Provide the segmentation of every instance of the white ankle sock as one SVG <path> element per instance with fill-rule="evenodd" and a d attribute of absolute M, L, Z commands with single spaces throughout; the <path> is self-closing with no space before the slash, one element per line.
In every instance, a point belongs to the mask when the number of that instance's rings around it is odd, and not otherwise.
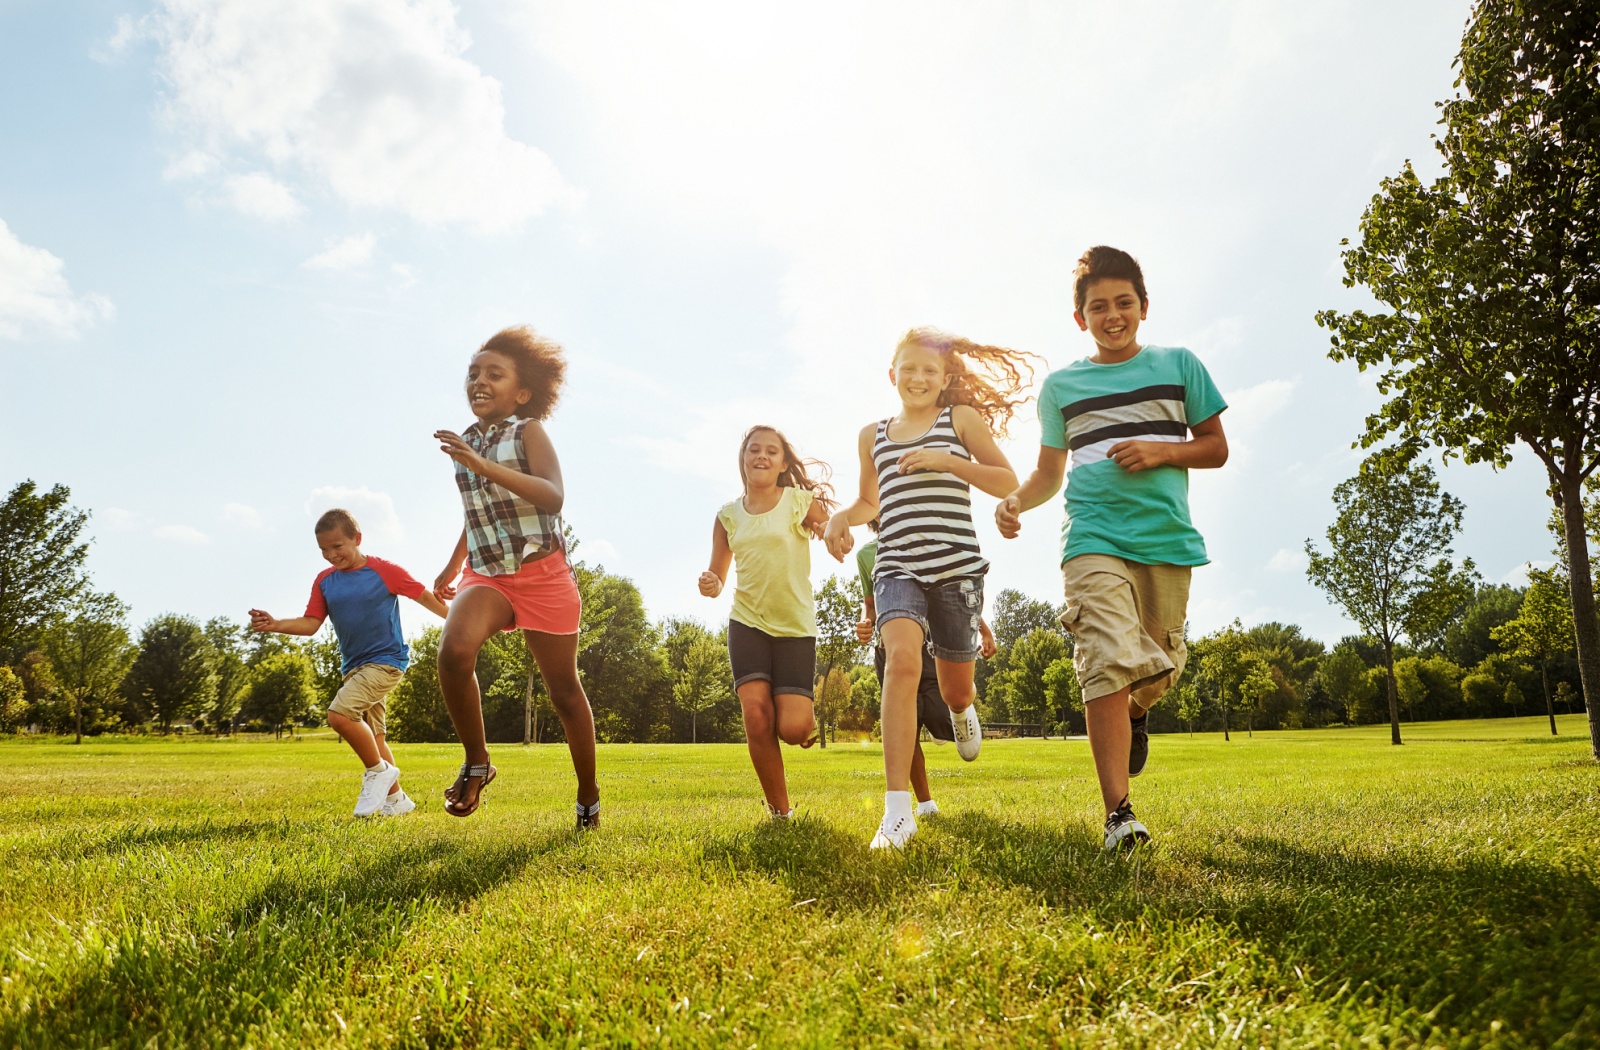
<path fill-rule="evenodd" d="M 366 772 L 381 772 L 386 766 L 386 761 L 381 759 L 376 765 L 366 767 Z"/>
<path fill-rule="evenodd" d="M 912 792 L 908 791 L 886 791 L 885 796 L 885 814 L 890 817 L 911 816 L 913 812 L 913 805 Z"/>

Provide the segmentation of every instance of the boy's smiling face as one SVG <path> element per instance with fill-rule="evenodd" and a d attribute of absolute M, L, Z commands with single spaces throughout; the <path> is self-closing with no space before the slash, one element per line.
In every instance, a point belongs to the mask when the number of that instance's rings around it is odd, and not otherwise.
<path fill-rule="evenodd" d="M 1128 359 L 1138 352 L 1137 333 L 1140 322 L 1147 316 L 1148 304 L 1141 301 L 1132 281 L 1120 278 L 1102 278 L 1089 284 L 1086 290 L 1084 306 L 1073 314 L 1081 329 L 1090 333 L 1100 349 L 1097 359 L 1104 356 L 1114 362 Z"/>
<path fill-rule="evenodd" d="M 316 534 L 317 543 L 325 560 L 336 569 L 344 571 L 359 567 L 364 560 L 360 547 L 361 537 L 359 532 L 352 536 L 342 528 L 336 527 Z"/>

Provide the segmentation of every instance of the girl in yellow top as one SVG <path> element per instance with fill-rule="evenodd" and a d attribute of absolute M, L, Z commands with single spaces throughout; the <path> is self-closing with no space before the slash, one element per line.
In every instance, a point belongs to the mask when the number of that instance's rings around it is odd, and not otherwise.
<path fill-rule="evenodd" d="M 738 561 L 738 577 L 727 637 L 735 690 L 740 700 L 750 756 L 763 791 L 770 817 L 786 820 L 791 814 L 779 741 L 808 748 L 813 741 L 816 628 L 813 590 L 810 583 L 810 539 L 819 537 L 833 505 L 828 484 L 810 479 L 808 471 L 827 472 L 824 464 L 801 460 L 785 437 L 773 427 L 757 426 L 746 432 L 740 449 L 740 470 L 744 490 L 742 498 L 724 505 L 717 513 L 709 569 L 699 577 L 700 593 L 715 598 L 722 592 L 731 562 Z"/>

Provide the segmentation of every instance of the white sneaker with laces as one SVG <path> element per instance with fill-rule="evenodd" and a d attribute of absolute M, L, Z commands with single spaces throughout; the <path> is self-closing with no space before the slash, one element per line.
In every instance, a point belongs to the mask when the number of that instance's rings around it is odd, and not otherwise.
<path fill-rule="evenodd" d="M 935 800 L 930 799 L 923 802 L 919 802 L 915 810 L 915 816 L 920 818 L 939 814 L 940 810 Z"/>
<path fill-rule="evenodd" d="M 389 790 L 399 778 L 401 772 L 399 768 L 385 761 L 379 769 L 364 772 L 361 791 L 354 809 L 354 815 L 358 817 L 367 817 L 378 814 L 383 806 Z"/>
<path fill-rule="evenodd" d="M 884 849 L 903 849 L 911 837 L 915 835 L 917 828 L 915 817 L 910 814 L 891 816 L 886 813 L 877 832 L 868 847 L 875 850 Z"/>
<path fill-rule="evenodd" d="M 402 790 L 388 794 L 380 811 L 382 816 L 397 816 L 407 814 L 417 809 L 417 803 Z"/>
<path fill-rule="evenodd" d="M 951 712 L 951 718 L 958 753 L 963 760 L 970 762 L 975 760 L 979 755 L 982 742 L 982 731 L 975 705 L 970 705 L 961 713 Z"/>

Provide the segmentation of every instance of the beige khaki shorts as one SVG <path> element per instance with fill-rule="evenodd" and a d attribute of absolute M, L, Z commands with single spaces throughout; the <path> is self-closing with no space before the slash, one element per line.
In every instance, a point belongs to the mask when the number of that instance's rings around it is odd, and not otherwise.
<path fill-rule="evenodd" d="M 365 720 L 374 734 L 385 734 L 385 697 L 402 680 L 404 672 L 393 666 L 377 663 L 360 665 L 344 676 L 343 682 L 329 708 L 329 713 L 336 713 L 353 720 Z"/>
<path fill-rule="evenodd" d="M 1133 701 L 1147 711 L 1180 677 L 1188 654 L 1183 636 L 1192 568 L 1185 566 L 1140 564 L 1109 555 L 1090 554 L 1073 557 L 1062 565 L 1066 607 L 1060 622 L 1074 637 L 1074 665 L 1086 702 L 1131 686 Z"/>

